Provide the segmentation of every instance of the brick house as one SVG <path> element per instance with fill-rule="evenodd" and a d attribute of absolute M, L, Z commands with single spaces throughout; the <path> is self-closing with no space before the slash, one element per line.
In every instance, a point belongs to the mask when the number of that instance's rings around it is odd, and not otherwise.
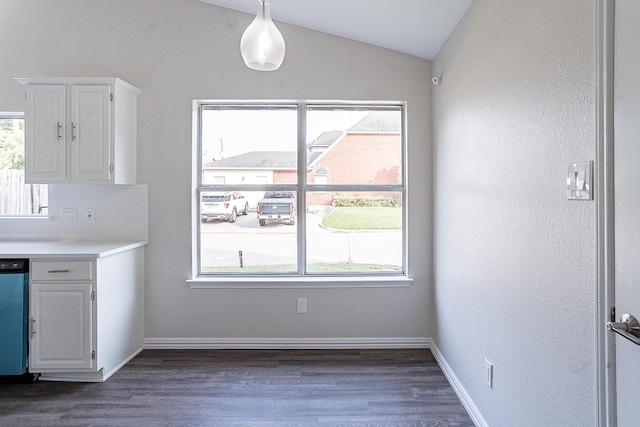
<path fill-rule="evenodd" d="M 397 184 L 401 178 L 401 137 L 400 114 L 396 111 L 373 111 L 345 131 L 332 131 L 324 132 L 307 145 L 307 182 L 312 184 Z M 296 152 L 260 151 L 254 151 L 203 164 L 203 184 L 237 184 L 296 183 Z M 331 205 L 333 197 L 332 193 L 322 192 L 307 193 L 307 204 L 312 205 Z"/>

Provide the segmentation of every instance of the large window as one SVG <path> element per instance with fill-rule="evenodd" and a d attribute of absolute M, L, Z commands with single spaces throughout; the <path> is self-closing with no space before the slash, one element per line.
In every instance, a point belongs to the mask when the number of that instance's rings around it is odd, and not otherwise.
<path fill-rule="evenodd" d="M 326 276 L 395 276 L 403 276 L 406 271 L 406 216 L 405 103 L 247 102 L 195 101 L 196 147 L 193 201 L 197 276 Z"/>
<path fill-rule="evenodd" d="M 17 216 L 46 215 L 48 204 L 48 194 L 46 185 L 36 184 L 25 184 L 24 134 L 25 130 L 24 113 L 0 113 L 0 216 Z"/>

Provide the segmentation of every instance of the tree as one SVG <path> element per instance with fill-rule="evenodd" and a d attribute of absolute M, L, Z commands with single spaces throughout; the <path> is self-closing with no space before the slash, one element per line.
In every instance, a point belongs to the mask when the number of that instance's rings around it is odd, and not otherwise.
<path fill-rule="evenodd" d="M 23 170 L 25 165 L 24 156 L 24 119 L 10 118 L 0 119 L 0 169 L 14 169 Z"/>

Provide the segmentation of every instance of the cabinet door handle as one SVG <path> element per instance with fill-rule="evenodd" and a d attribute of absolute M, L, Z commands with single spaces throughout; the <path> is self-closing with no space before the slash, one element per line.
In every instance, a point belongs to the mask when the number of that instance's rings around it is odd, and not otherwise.
<path fill-rule="evenodd" d="M 58 123 L 57 121 L 57 129 L 56 136 L 57 140 L 60 140 L 62 137 L 61 130 L 62 126 L 59 121 Z"/>
<path fill-rule="evenodd" d="M 619 322 L 607 322 L 607 330 L 614 332 L 640 346 L 640 323 L 633 315 L 627 314 L 623 314 Z"/>
<path fill-rule="evenodd" d="M 75 124 L 73 123 L 71 124 L 72 128 L 72 140 L 76 141 L 76 130 L 77 128 Z"/>
<path fill-rule="evenodd" d="M 68 269 L 63 269 L 59 270 L 48 270 L 48 273 L 68 273 L 71 271 Z"/>
<path fill-rule="evenodd" d="M 30 329 L 30 334 L 31 338 L 33 338 L 36 332 L 35 331 L 35 324 L 36 320 L 33 318 L 31 318 Z"/>

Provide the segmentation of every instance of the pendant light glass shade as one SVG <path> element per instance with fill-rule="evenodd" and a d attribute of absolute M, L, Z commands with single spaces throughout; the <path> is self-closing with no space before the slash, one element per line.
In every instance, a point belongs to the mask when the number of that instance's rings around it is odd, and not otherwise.
<path fill-rule="evenodd" d="M 281 34 L 271 19 L 268 0 L 259 0 L 257 16 L 245 31 L 242 36 L 241 41 L 241 53 L 244 61 L 247 66 L 252 69 L 262 71 L 272 71 L 278 69 L 283 61 L 285 53 L 285 43 Z"/>

